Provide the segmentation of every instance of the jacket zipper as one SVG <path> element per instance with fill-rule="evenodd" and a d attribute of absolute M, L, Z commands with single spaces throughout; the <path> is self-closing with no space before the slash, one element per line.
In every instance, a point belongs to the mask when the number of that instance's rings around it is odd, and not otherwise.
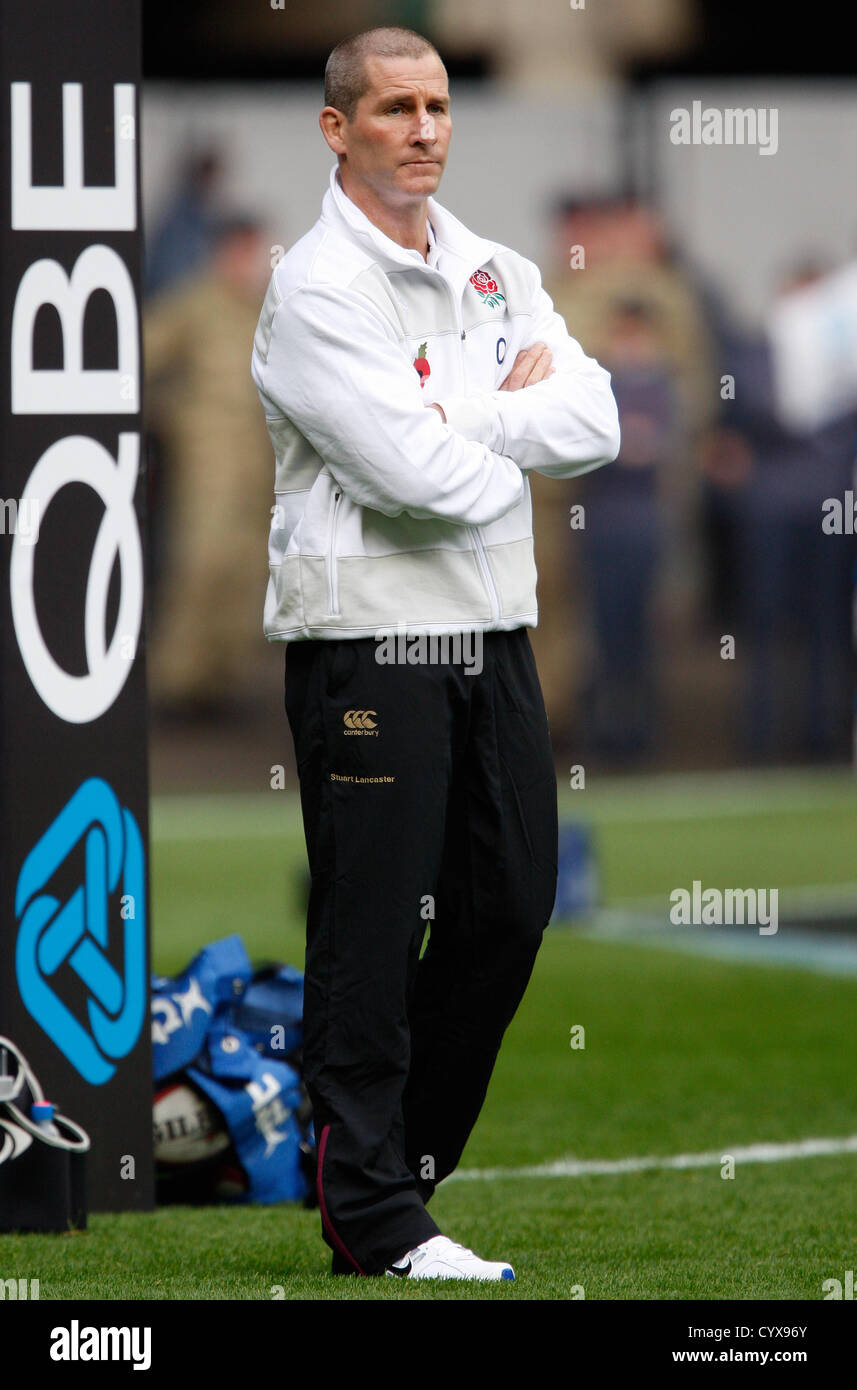
<path fill-rule="evenodd" d="M 492 620 L 496 621 L 500 619 L 500 605 L 498 592 L 492 575 L 484 544 L 478 527 L 469 525 L 467 529 L 473 540 L 476 557 L 491 604 Z M 462 388 L 466 394 L 466 369 L 463 346 L 466 335 L 460 313 L 460 306 L 455 300 L 448 284 L 445 280 L 451 298 L 459 332 L 458 342 Z"/>
<path fill-rule="evenodd" d="M 329 616 L 339 616 L 338 573 L 336 551 L 336 536 L 338 513 L 341 501 L 341 490 L 336 490 L 331 510 L 328 532 L 328 586 Z"/>
<path fill-rule="evenodd" d="M 484 544 L 478 528 L 472 525 L 468 530 L 474 538 L 476 555 L 491 602 L 493 620 L 500 620 L 500 609 L 499 598 L 485 550 Z"/>

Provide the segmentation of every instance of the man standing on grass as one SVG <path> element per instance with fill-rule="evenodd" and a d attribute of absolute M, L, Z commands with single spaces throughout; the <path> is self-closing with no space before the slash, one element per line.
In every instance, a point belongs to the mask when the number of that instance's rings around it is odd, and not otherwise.
<path fill-rule="evenodd" d="M 510 1264 L 485 1261 L 441 1233 L 426 1207 L 437 1183 L 453 1171 L 478 1116 L 502 1039 L 524 992 L 552 909 L 558 868 L 555 772 L 544 705 L 526 628 L 537 621 L 528 471 L 564 479 L 616 458 L 620 435 L 609 375 L 573 341 L 542 287 L 537 267 L 504 246 L 475 236 L 434 200 L 446 160 L 451 128 L 446 70 L 432 44 L 409 30 L 383 27 L 346 39 L 327 60 L 321 130 L 337 161 L 317 224 L 276 265 L 259 320 L 251 363 L 277 459 L 264 632 L 286 645 L 285 702 L 295 746 L 312 883 L 308 908 L 303 1060 L 318 1144 L 317 1184 L 324 1239 L 333 1251 L 332 1272 L 417 1278 L 514 1279 Z"/>

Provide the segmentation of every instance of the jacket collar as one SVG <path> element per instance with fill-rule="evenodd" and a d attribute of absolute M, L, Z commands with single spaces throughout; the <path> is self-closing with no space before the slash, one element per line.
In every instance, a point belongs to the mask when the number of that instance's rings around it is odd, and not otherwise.
<path fill-rule="evenodd" d="M 356 240 L 378 261 L 388 263 L 390 268 L 412 267 L 430 269 L 418 251 L 401 247 L 380 230 L 344 192 L 338 177 L 338 164 L 331 169 L 329 188 L 323 199 L 322 218 L 334 224 L 345 224 L 349 235 Z M 499 244 L 488 241 L 475 235 L 432 197 L 427 199 L 428 215 L 441 251 L 451 253 L 461 263 L 445 276 L 453 285 L 460 281 L 462 286 L 474 271 L 482 268 L 500 248 Z"/>

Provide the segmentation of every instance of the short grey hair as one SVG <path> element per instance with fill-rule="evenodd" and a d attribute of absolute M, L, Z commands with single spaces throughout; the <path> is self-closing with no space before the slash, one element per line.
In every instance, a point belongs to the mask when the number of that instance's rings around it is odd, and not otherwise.
<path fill-rule="evenodd" d="M 366 67 L 367 56 L 418 58 L 432 52 L 442 61 L 433 44 L 423 36 L 409 29 L 397 26 L 381 26 L 347 37 L 332 50 L 326 63 L 324 79 L 324 104 L 343 112 L 349 122 L 353 120 L 359 100 L 368 91 L 370 83 Z"/>

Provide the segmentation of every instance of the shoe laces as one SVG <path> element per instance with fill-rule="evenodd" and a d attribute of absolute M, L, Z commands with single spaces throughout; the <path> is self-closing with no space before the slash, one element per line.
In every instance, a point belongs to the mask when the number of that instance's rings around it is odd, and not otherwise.
<path fill-rule="evenodd" d="M 435 1253 L 428 1248 L 432 1241 L 437 1240 L 439 1236 L 435 1236 L 419 1244 L 393 1264 L 391 1268 L 402 1265 L 405 1260 L 417 1258 L 423 1255 L 430 1255 Z M 445 1249 L 451 1247 L 469 1255 L 473 1256 L 474 1252 L 460 1243 L 453 1241 L 450 1237 L 441 1236 L 446 1243 Z"/>
<path fill-rule="evenodd" d="M 456 1249 L 472 1255 L 473 1253 L 469 1248 L 458 1242 L 453 1241 L 448 1237 L 442 1237 L 447 1242 L 447 1246 L 451 1246 Z M 426 1249 L 430 1242 L 426 1242 L 418 1249 Z M 432 1237 L 431 1240 L 437 1239 L 437 1237 Z"/>

